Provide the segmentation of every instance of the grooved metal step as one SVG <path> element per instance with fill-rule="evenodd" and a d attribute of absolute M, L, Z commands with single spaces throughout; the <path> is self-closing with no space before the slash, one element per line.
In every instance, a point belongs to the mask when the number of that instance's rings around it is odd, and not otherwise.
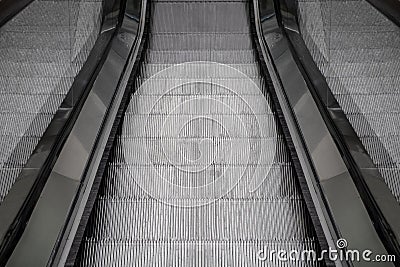
<path fill-rule="evenodd" d="M 243 33 L 209 33 L 176 33 L 175 34 L 169 33 L 163 34 L 151 33 L 149 40 L 149 49 L 164 51 L 187 51 L 185 50 L 193 51 L 198 50 L 202 51 L 204 50 L 208 51 L 241 50 L 252 50 L 252 46 L 251 39 L 247 38 L 249 34 Z M 201 38 L 197 37 L 201 34 Z"/>
<path fill-rule="evenodd" d="M 265 247 L 269 249 L 311 249 L 318 250 L 318 243 L 291 158 L 275 114 L 270 109 L 271 100 L 266 88 L 266 82 L 261 75 L 252 43 L 246 2 L 232 1 L 227 2 L 157 1 L 152 3 L 152 16 L 148 48 L 135 80 L 129 104 L 123 117 L 122 128 L 117 135 L 85 233 L 78 257 L 77 266 L 258 266 L 265 264 L 257 258 L 257 252 Z M 320 266 L 321 262 L 299 261 L 295 266 Z M 273 259 L 267 264 L 281 264 L 278 266 L 293 266 L 291 262 L 278 262 Z"/>

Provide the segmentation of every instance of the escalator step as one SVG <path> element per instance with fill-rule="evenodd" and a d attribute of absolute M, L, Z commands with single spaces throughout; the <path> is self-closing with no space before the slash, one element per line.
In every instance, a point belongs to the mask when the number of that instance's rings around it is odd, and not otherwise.
<path fill-rule="evenodd" d="M 246 2 L 233 1 L 205 2 L 159 1 L 153 3 L 148 49 L 138 71 L 128 106 L 122 120 L 122 130 L 117 134 L 79 252 L 77 266 L 259 266 L 265 264 L 257 258 L 257 252 L 265 246 L 269 249 L 318 249 L 318 243 L 285 140 L 277 120 L 277 115 L 269 109 L 270 98 L 260 71 L 252 43 Z M 303 261 L 295 266 L 320 266 L 321 263 Z M 194 64 L 189 61 L 201 61 Z M 181 81 L 183 85 L 175 87 Z"/>

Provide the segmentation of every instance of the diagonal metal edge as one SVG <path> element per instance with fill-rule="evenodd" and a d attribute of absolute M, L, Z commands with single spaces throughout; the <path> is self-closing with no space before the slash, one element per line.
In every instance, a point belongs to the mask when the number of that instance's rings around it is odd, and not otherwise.
<path fill-rule="evenodd" d="M 16 15 L 32 3 L 35 0 L 22 0 L 18 1 L 10 0 L 3 0 L 1 1 L 0 2 L 0 27 L 1 27 L 14 17 Z"/>
<path fill-rule="evenodd" d="M 67 138 L 88 94 L 96 76 L 105 59 L 104 55 L 106 55 L 110 47 L 110 42 L 115 31 L 115 26 L 118 22 L 118 18 L 115 17 L 115 9 L 119 0 L 115 0 L 112 5 L 108 6 L 102 14 L 103 18 L 101 27 L 102 31 L 98 37 L 84 65 L 76 77 L 69 91 L 66 96 L 28 160 L 6 197 L 0 206 L 0 214 L 2 214 L 0 221 L 0 265 L 4 265 L 22 233 L 43 188 L 51 169 L 55 162 Z M 113 23 L 114 27 L 110 28 Z"/>
<path fill-rule="evenodd" d="M 42 192 L 23 233 L 7 264 L 11 266 L 21 264 L 46 265 L 63 265 L 63 261 L 67 260 L 69 246 L 72 244 L 73 239 L 79 219 L 75 219 L 75 215 L 80 214 L 84 206 L 79 206 L 82 195 L 78 193 L 87 186 L 88 179 L 84 175 L 95 167 L 89 164 L 95 164 L 99 162 L 101 157 L 92 160 L 93 155 L 98 155 L 103 148 L 104 138 L 99 138 L 99 133 L 104 125 L 108 123 L 107 115 L 110 111 L 110 106 L 114 105 L 123 94 L 130 71 L 134 61 L 129 59 L 134 56 L 138 45 L 137 32 L 140 25 L 133 16 L 124 16 L 120 27 L 112 40 L 109 52 L 95 80 L 87 98 L 66 142 L 57 159 Z M 35 249 L 35 244 L 38 236 L 45 237 L 40 248 Z M 130 14 L 138 11 L 133 7 L 127 7 L 123 9 Z M 40 223 L 45 220 L 45 224 Z M 68 249 L 64 250 L 65 245 Z"/>
<path fill-rule="evenodd" d="M 267 4 L 271 10 L 271 14 L 265 17 L 260 18 L 259 0 L 254 0 L 254 14 L 256 23 L 255 24 L 257 32 L 258 42 L 262 54 L 267 68 L 271 76 L 277 97 L 284 115 L 286 119 L 288 128 L 292 138 L 294 147 L 297 152 L 299 161 L 304 174 L 308 189 L 316 210 L 327 245 L 321 244 L 324 249 L 335 246 L 335 241 L 340 237 L 334 223 L 325 199 L 321 189 L 317 181 L 318 181 L 317 175 L 311 163 L 311 159 L 307 152 L 306 145 L 303 139 L 294 114 L 288 100 L 284 95 L 278 72 L 272 62 L 271 55 L 268 51 L 266 42 L 263 36 L 262 20 L 263 21 L 271 19 L 275 20 L 274 4 Z M 350 266 L 344 262 L 336 262 L 333 266 Z M 271 27 L 278 27 L 274 25 Z"/>
<path fill-rule="evenodd" d="M 400 1 L 396 0 L 365 0 L 369 3 L 375 8 L 383 14 L 390 20 L 400 27 Z"/>
<path fill-rule="evenodd" d="M 289 149 L 293 159 L 293 163 L 298 174 L 301 189 L 314 226 L 321 250 L 325 250 L 329 249 L 326 235 L 324 233 L 324 226 L 321 224 L 326 224 L 319 218 L 320 210 L 319 212 L 320 207 L 317 208 L 315 202 L 316 197 L 315 193 L 310 191 L 307 181 L 306 175 L 309 176 L 308 170 L 303 170 L 302 165 L 300 162 L 299 155 L 296 150 L 298 140 L 294 141 L 290 131 L 293 131 L 287 123 L 293 124 L 293 121 L 288 122 L 289 118 L 283 114 L 283 111 L 277 95 L 276 90 L 272 89 L 271 94 L 273 95 L 275 105 L 278 112 L 281 123 L 284 129 L 286 142 L 288 143 Z M 254 9 L 254 3 L 250 1 L 250 7 L 251 23 L 254 33 L 254 40 L 257 50 L 260 62 L 265 73 L 269 73 L 267 65 L 269 59 L 264 59 L 263 49 L 261 46 L 260 40 L 258 39 L 259 29 L 256 29 L 255 15 L 258 11 Z M 326 257 L 324 259 L 326 266 L 334 266 L 334 263 Z M 275 76 L 274 72 L 269 76 Z M 271 85 L 273 89 L 274 85 Z M 277 79 L 276 77 L 272 79 Z M 301 158 L 303 155 L 300 155 Z"/>
<path fill-rule="evenodd" d="M 391 254 L 395 254 L 398 260 L 400 257 L 400 206 L 384 181 L 382 176 L 375 165 L 333 94 L 325 78 L 316 65 L 304 42 L 299 30 L 296 4 L 291 0 L 284 0 L 280 5 L 285 5 L 284 9 L 288 11 L 282 18 L 282 22 L 290 45 L 296 60 L 308 84 L 312 94 L 336 144 L 343 156 L 353 179 L 362 198 L 377 231 L 382 238 L 385 245 Z"/>
<path fill-rule="evenodd" d="M 282 20 L 279 8 L 279 1 L 262 1 L 265 9 L 265 2 L 269 2 L 269 14 L 262 14 L 261 22 L 265 27 L 260 26 L 259 37 L 261 43 L 265 42 L 264 35 L 267 40 L 264 46 L 269 51 L 262 51 L 271 62 L 269 68 L 278 75 L 275 81 L 278 87 L 278 96 L 283 93 L 280 100 L 290 106 L 287 107 L 294 112 L 294 123 L 300 128 L 294 130 L 294 138 L 298 137 L 306 143 L 302 148 L 298 149 L 298 153 L 302 154 L 308 161 L 303 169 L 307 171 L 307 165 L 312 164 L 314 175 L 309 185 L 310 189 L 319 194 L 320 198 L 320 205 L 326 212 L 319 214 L 321 220 L 326 222 L 323 225 L 329 246 L 335 248 L 337 239 L 343 237 L 348 238 L 351 249 L 357 248 L 361 251 L 365 249 L 371 249 L 378 253 L 387 253 L 385 248 L 380 239 L 368 214 L 365 204 L 361 201 L 359 193 L 331 135 L 321 115 L 305 80 L 293 57 L 287 40 L 282 29 Z M 296 21 L 290 16 L 285 27 L 290 29 L 294 28 Z M 357 210 L 350 219 L 344 211 L 344 207 L 349 208 L 350 204 L 353 211 Z M 337 265 L 346 265 L 363 266 L 358 262 L 336 262 Z M 341 198 L 337 197 L 338 188 L 347 189 L 340 190 Z M 286 7 L 282 12 L 285 16 L 288 11 Z M 327 155 L 321 154 L 323 146 Z M 370 241 L 365 240 L 367 233 Z M 357 229 L 351 226 L 357 224 Z"/>
<path fill-rule="evenodd" d="M 69 233 L 74 237 L 69 249 L 65 247 L 63 254 L 67 254 L 67 258 L 65 261 L 65 266 L 75 266 L 78 254 L 88 221 L 96 199 L 97 195 L 112 148 L 115 142 L 115 137 L 120 127 L 121 120 L 129 102 L 131 84 L 138 70 L 139 64 L 145 54 L 141 53 L 145 50 L 147 39 L 147 29 L 149 21 L 150 7 L 149 1 L 141 2 L 145 7 L 142 11 L 139 22 L 143 25 L 138 37 L 138 41 L 133 54 L 131 62 L 134 62 L 133 66 L 128 68 L 127 74 L 131 68 L 131 73 L 128 82 L 121 98 L 116 99 L 113 107 L 109 109 L 109 113 L 107 121 L 103 127 L 102 133 L 99 139 L 95 155 L 93 161 L 97 167 L 92 167 L 85 176 L 88 176 L 87 185 L 80 191 L 80 198 L 77 215 L 74 219 L 74 223 L 75 233 Z M 64 258 L 60 262 L 64 263 Z"/>

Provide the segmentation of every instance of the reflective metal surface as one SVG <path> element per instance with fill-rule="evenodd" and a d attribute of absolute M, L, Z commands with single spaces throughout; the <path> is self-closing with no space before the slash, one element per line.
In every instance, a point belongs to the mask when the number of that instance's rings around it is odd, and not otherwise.
<path fill-rule="evenodd" d="M 47 181 L 37 193 L 40 197 L 37 203 L 30 203 L 33 212 L 6 266 L 74 265 L 76 255 L 71 256 L 71 250 L 88 204 L 92 191 L 107 145 L 113 144 L 99 193 L 95 203 L 76 264 L 80 266 L 161 266 L 172 265 L 216 266 L 259 265 L 257 250 L 267 247 L 277 249 L 320 249 L 318 242 L 322 240 L 322 249 L 335 248 L 338 238 L 347 238 L 349 249 L 370 250 L 377 254 L 387 254 L 367 205 L 338 143 L 303 70 L 281 26 L 280 13 L 275 13 L 274 0 L 254 0 L 254 10 L 259 46 L 272 80 L 283 116 L 267 110 L 260 100 L 266 98 L 271 104 L 271 86 L 268 78 L 261 75 L 247 20 L 247 3 L 243 1 L 156 1 L 149 47 L 140 66 L 137 61 L 144 28 L 146 1 L 128 0 L 121 26 L 117 29 L 108 53 L 65 140 Z M 239 105 L 243 99 L 268 126 L 275 125 L 275 119 L 280 116 L 288 125 L 278 125 L 276 151 L 271 170 L 268 162 L 260 165 L 265 169 L 256 177 L 254 190 L 246 188 L 254 183 L 249 177 L 221 197 L 215 186 L 201 194 L 189 188 L 214 179 L 228 166 L 233 167 L 232 176 L 243 168 L 244 142 L 250 139 L 250 155 L 255 154 L 260 147 L 268 147 L 268 153 L 274 151 L 269 142 L 271 133 L 257 135 L 246 105 Z M 0 233 L 6 233 L 9 224 L 25 225 L 24 221 L 15 221 L 16 214 L 30 192 L 35 177 L 42 175 L 38 166 L 49 153 L 51 146 L 71 112 L 72 98 L 65 101 L 43 142 L 43 151 L 33 155 L 31 162 L 22 172 L 19 180 L 5 207 L 9 210 L 1 220 Z M 248 127 L 244 135 L 237 126 L 234 136 L 234 149 L 228 152 L 226 134 L 216 125 L 194 124 L 176 138 L 169 136 L 186 123 L 186 118 L 200 113 L 212 119 L 221 117 L 224 127 L 231 125 L 232 109 L 238 108 L 240 120 Z M 263 89 L 261 95 L 255 94 L 240 78 L 232 82 L 228 72 L 200 63 L 186 65 L 181 63 L 200 60 L 215 61 L 237 69 Z M 168 117 L 167 110 L 203 96 L 226 106 L 232 105 L 229 110 L 202 102 L 191 104 L 185 109 L 174 109 L 172 123 L 166 132 L 160 132 L 162 121 Z M 340 124 L 347 137 L 354 137 L 333 98 L 327 95 L 329 114 Z M 362 172 L 368 184 L 376 186 L 375 192 L 385 192 L 384 184 L 377 177 L 376 169 L 363 164 Z M 204 168 L 199 156 L 212 164 L 204 176 L 192 171 L 176 176 L 175 167 Z M 156 166 L 171 182 L 184 185 L 173 191 L 152 173 L 149 166 Z M 298 34 L 296 16 L 284 13 L 285 30 Z M 385 212 L 390 211 L 392 200 L 384 194 L 375 196 Z M 111 38 L 115 25 L 115 13 L 112 21 L 105 19 L 103 36 Z M 298 179 L 303 172 L 313 203 L 309 205 Z M 353 144 L 355 158 L 371 162 L 356 140 Z M 335 261 L 336 266 L 370 266 L 378 263 Z M 135 91 L 124 114 L 120 113 L 121 103 L 130 90 Z M 134 64 L 139 66 L 133 85 L 126 87 Z M 322 262 L 300 262 L 295 266 L 321 266 Z M 166 152 L 173 156 L 166 159 L 158 149 L 160 144 L 167 147 Z M 175 64 L 178 70 L 173 76 L 162 72 Z M 118 120 L 122 120 L 118 133 L 108 138 Z M 176 80 L 180 85 L 167 94 L 163 92 Z M 310 216 L 309 206 L 315 206 L 318 218 Z M 395 223 L 400 213 L 386 214 Z M 182 164 L 170 164 L 180 162 L 182 155 L 192 159 Z M 142 119 L 151 107 L 151 121 Z M 212 144 L 213 150 L 204 150 L 202 144 Z M 280 266 L 291 266 L 292 263 L 270 262 Z M 199 80 L 214 82 L 198 86 Z M 298 153 L 292 153 L 291 138 Z M 325 238 L 318 231 L 320 222 Z M 231 151 L 238 157 L 227 157 Z M 300 169 L 292 162 L 300 161 Z M 222 190 L 231 184 L 225 181 Z M 145 158 L 150 155 L 152 165 Z M 378 266 L 392 266 L 381 262 Z M 226 87 L 234 90 L 227 94 Z M 189 87 L 188 81 L 197 83 Z"/>
<path fill-rule="evenodd" d="M 94 1 L 81 0 L 77 1 L 55 1 L 51 2 L 38 0 L 31 4 L 0 29 L 0 81 L 2 109 L 0 117 L 1 125 L 2 155 L 0 161 L 0 222 L 0 265 L 4 263 L 25 225 L 25 221 L 29 216 L 47 178 L 49 171 L 57 156 L 86 95 L 86 88 L 100 61 L 100 56 L 106 47 L 108 34 L 99 35 L 103 15 L 107 14 L 108 9 L 102 14 L 102 2 L 98 0 Z"/>
<path fill-rule="evenodd" d="M 2 0 L 4 1 L 0 1 L 0 27 L 1 27 L 17 14 L 24 8 L 32 2 L 34 0 L 23 0 L 19 1 L 7 0 Z"/>
<path fill-rule="evenodd" d="M 302 74 L 296 63 L 285 35 L 280 29 L 272 1 L 255 1 L 255 6 L 260 2 L 261 9 L 256 11 L 256 18 L 259 14 L 262 22 L 259 32 L 261 45 L 265 44 L 264 56 L 269 62 L 270 73 L 276 71 L 275 81 L 278 95 L 281 104 L 286 102 L 287 108 L 285 115 L 293 117 L 292 136 L 301 136 L 297 148 L 299 153 L 305 152 L 304 169 L 308 169 L 306 161 L 308 156 L 315 174 L 310 171 L 309 183 L 310 191 L 314 191 L 316 196 L 314 200 L 321 208 L 320 217 L 321 221 L 326 221 L 325 232 L 329 239 L 328 244 L 334 247 L 334 241 L 338 238 L 344 238 L 348 241 L 349 249 L 357 249 L 361 250 L 368 249 L 381 253 L 388 253 L 377 233 L 355 184 L 325 122 Z M 296 25 L 296 19 L 288 17 L 285 26 L 289 28 Z M 353 266 L 364 266 L 369 263 L 352 262 Z M 287 8 L 282 13 L 286 15 Z M 346 262 L 336 264 L 347 264 Z"/>
<path fill-rule="evenodd" d="M 2 153 L 0 157 L 0 204 L 5 198 L 21 170 L 24 166 L 60 107 L 67 108 L 67 104 L 73 105 L 81 94 L 76 90 L 70 89 L 75 79 L 79 79 L 79 75 L 95 43 L 100 31 L 102 15 L 102 4 L 101 0 L 92 1 L 82 0 L 72 2 L 68 1 L 56 1 L 52 2 L 36 0 L 6 24 L 0 28 L 0 56 L 1 60 L 0 69 L 0 100 L 1 104 L 0 115 L 1 128 L 0 129 Z M 69 92 L 74 90 L 73 94 Z"/>
<path fill-rule="evenodd" d="M 75 199 L 80 188 L 86 181 L 81 181 L 86 170 L 90 157 L 97 142 L 98 134 L 103 124 L 112 102 L 121 90 L 125 89 L 124 78 L 125 72 L 129 59 L 133 56 L 132 49 L 135 43 L 139 22 L 132 17 L 125 16 L 116 36 L 112 40 L 111 46 L 106 58 L 95 80 L 88 96 L 57 159 L 42 192 L 23 233 L 6 266 L 37 266 L 59 264 L 55 260 L 60 260 L 61 256 L 57 254 L 59 245 L 65 246 L 64 234 L 65 230 L 69 231 L 68 224 L 70 217 L 74 212 Z M 109 18 L 108 22 L 115 19 L 115 12 Z M 111 23 L 102 26 L 111 27 Z M 113 28 L 105 28 L 106 31 Z M 44 239 L 37 238 L 44 237 Z"/>
<path fill-rule="evenodd" d="M 282 1 L 282 21 L 286 29 L 286 33 L 305 75 L 309 80 L 310 89 L 331 134 L 334 138 L 337 146 L 343 156 L 362 198 L 378 232 L 388 250 L 400 257 L 399 239 L 400 235 L 400 206 L 396 201 L 400 187 L 397 163 L 398 138 L 395 128 L 400 126 L 396 121 L 397 111 L 395 103 L 397 99 L 398 61 L 397 54 L 399 39 L 399 29 L 365 1 L 354 1 L 350 2 L 336 1 L 332 2 L 302 1 L 296 5 L 295 1 Z M 360 13 L 357 17 L 352 16 L 356 10 Z"/>
<path fill-rule="evenodd" d="M 398 26 L 400 27 L 400 2 L 396 0 L 366 0 L 383 14 Z"/>
<path fill-rule="evenodd" d="M 309 212 L 298 181 L 299 170 L 294 167 L 294 161 L 276 111 L 271 112 L 270 84 L 259 68 L 257 53 L 253 45 L 247 1 L 167 1 L 153 1 L 148 47 L 133 81 L 126 111 L 122 115 L 120 128 L 115 137 L 99 191 L 88 223 L 76 266 L 252 266 L 267 265 L 293 266 L 292 262 L 280 262 L 275 259 L 259 259 L 256 252 L 262 249 L 318 249 L 318 243 Z M 297 260 L 295 266 L 322 266 L 322 262 Z"/>

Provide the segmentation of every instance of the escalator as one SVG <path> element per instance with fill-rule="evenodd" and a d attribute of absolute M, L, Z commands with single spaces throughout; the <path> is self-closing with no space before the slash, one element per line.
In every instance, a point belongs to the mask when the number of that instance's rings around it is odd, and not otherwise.
<path fill-rule="evenodd" d="M 65 1 L 23 0 L 15 6 L 11 0 L 4 0 L 0 5 L 0 135 L 0 266 L 340 266 L 398 266 L 400 257 L 400 239 L 398 107 L 398 58 L 399 46 L 398 15 L 390 5 L 400 6 L 395 0 L 376 1 L 256 0 L 69 0 Z M 371 251 L 372 255 L 396 256 L 383 263 L 335 257 L 320 252 L 333 249 L 341 253 Z"/>
<path fill-rule="evenodd" d="M 305 42 L 321 72 L 325 76 L 334 96 L 378 169 L 396 200 L 400 202 L 399 157 L 399 141 L 398 137 L 399 129 L 399 96 L 398 89 L 400 84 L 398 72 L 400 45 L 399 27 L 365 1 L 354 1 L 350 3 L 333 2 L 329 5 L 323 4 L 319 1 L 312 2 L 304 1 L 299 4 L 300 26 Z M 359 12 L 359 16 L 351 16 L 355 12 Z M 319 21 L 318 27 L 312 26 L 318 24 L 312 21 Z M 331 14 L 329 17 L 321 14 Z M 316 38 L 321 41 L 316 42 Z"/>
<path fill-rule="evenodd" d="M 35 1 L 0 28 L 0 48 L 1 68 L 0 72 L 1 90 L 1 151 L 0 166 L 1 177 L 0 184 L 0 203 L 3 201 L 40 140 L 69 91 L 74 80 L 87 59 L 99 34 L 102 14 L 102 1 Z"/>
<path fill-rule="evenodd" d="M 82 242 L 76 266 L 246 266 L 258 264 L 257 251 L 264 248 L 293 250 L 318 249 L 318 242 L 306 204 L 302 194 L 294 165 L 276 114 L 266 107 L 271 101 L 268 91 L 269 82 L 260 71 L 250 29 L 247 3 L 242 1 L 190 2 L 154 1 L 151 5 L 151 18 L 147 48 L 133 86 L 131 95 L 110 155 L 93 209 Z M 276 148 L 276 155 L 263 155 L 259 148 L 263 146 L 271 153 Z M 298 266 L 319 266 L 319 262 L 311 264 L 299 261 Z M 261 173 L 255 170 L 257 159 L 262 165 Z M 257 183 L 252 190 L 252 178 Z M 243 177 L 236 177 L 235 173 L 241 173 Z"/>

